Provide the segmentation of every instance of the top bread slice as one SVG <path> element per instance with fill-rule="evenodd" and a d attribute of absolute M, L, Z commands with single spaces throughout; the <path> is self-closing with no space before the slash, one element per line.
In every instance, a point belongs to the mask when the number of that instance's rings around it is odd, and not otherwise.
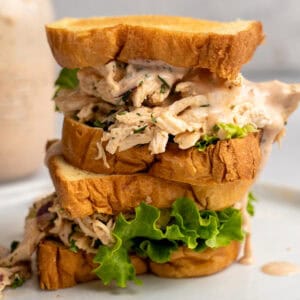
<path fill-rule="evenodd" d="M 215 22 L 190 18 L 170 16 L 147 16 L 131 16 L 76 19 L 67 18 L 47 25 L 46 30 L 49 43 L 55 58 L 61 66 L 69 68 L 79 68 L 102 65 L 112 60 L 119 60 L 125 62 L 136 59 L 160 60 L 174 66 L 190 68 L 194 67 L 205 68 L 223 78 L 234 79 L 239 72 L 243 64 L 249 61 L 258 45 L 263 41 L 264 37 L 261 23 L 256 21 Z"/>

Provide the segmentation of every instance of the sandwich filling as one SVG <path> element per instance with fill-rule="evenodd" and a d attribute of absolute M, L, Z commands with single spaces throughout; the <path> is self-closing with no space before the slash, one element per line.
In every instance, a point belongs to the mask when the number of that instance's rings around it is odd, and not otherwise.
<path fill-rule="evenodd" d="M 234 207 L 230 207 L 218 212 L 209 210 L 199 211 L 195 203 L 191 200 L 184 198 L 177 199 L 169 209 L 159 209 L 144 201 L 132 212 L 115 216 L 98 213 L 82 218 L 73 219 L 59 204 L 59 198 L 53 194 L 34 203 L 26 220 L 24 240 L 13 248 L 11 253 L 4 255 L 0 260 L 0 275 L 7 279 L 3 282 L 3 287 L 12 283 L 9 276 L 16 278 L 20 277 L 19 268 L 21 262 L 29 261 L 39 242 L 46 237 L 58 240 L 68 248 L 75 253 L 81 250 L 94 255 L 94 262 L 99 265 L 94 271 L 105 285 L 115 280 L 119 286 L 125 287 L 128 280 L 137 281 L 134 268 L 129 258 L 130 254 L 134 253 L 143 258 L 159 263 L 164 263 L 170 261 L 172 253 L 182 246 L 189 248 L 197 252 L 203 251 L 207 248 L 217 248 L 227 246 L 233 241 L 240 241 L 244 240 L 243 218 L 241 210 Z M 252 214 L 253 210 L 252 200 L 249 198 L 247 210 Z"/>
<path fill-rule="evenodd" d="M 99 145 L 99 158 L 105 159 L 105 150 L 112 154 L 143 144 L 148 144 L 150 153 L 156 154 L 165 152 L 167 143 L 171 141 L 178 144 L 179 149 L 186 149 L 197 146 L 200 151 L 205 150 L 206 146 L 219 140 L 243 137 L 249 133 L 258 130 L 263 130 L 262 149 L 264 155 L 269 152 L 271 144 L 282 136 L 288 116 L 297 108 L 300 96 L 300 86 L 295 84 L 290 85 L 275 81 L 263 83 L 255 83 L 248 81 L 240 75 L 236 80 L 232 81 L 218 78 L 215 74 L 203 69 L 191 69 L 174 67 L 159 61 L 135 60 L 127 64 L 113 60 L 104 66 L 70 70 L 64 68 L 56 82 L 57 90 L 55 101 L 57 108 L 67 116 L 71 116 L 81 122 L 94 127 L 100 127 L 105 131 Z"/>

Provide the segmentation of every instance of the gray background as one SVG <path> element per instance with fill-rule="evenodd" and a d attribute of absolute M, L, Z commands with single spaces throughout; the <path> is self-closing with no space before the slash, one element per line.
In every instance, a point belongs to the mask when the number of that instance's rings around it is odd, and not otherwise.
<path fill-rule="evenodd" d="M 227 0 L 114 0 L 53 0 L 57 18 L 70 17 L 104 16 L 134 14 L 153 14 L 178 15 L 227 21 L 240 19 L 256 19 L 262 21 L 267 36 L 265 44 L 260 46 L 251 62 L 243 70 L 243 74 L 254 81 L 261 80 L 278 79 L 291 82 L 300 82 L 300 0 L 253 0 L 247 1 Z M 261 176 L 261 180 L 278 184 L 300 188 L 300 175 L 299 171 L 300 161 L 299 155 L 300 149 L 299 137 L 300 119 L 300 109 L 289 119 L 287 134 L 283 141 L 281 149 L 275 144 L 268 164 Z M 59 117 L 57 133 L 60 136 L 60 119 Z"/>

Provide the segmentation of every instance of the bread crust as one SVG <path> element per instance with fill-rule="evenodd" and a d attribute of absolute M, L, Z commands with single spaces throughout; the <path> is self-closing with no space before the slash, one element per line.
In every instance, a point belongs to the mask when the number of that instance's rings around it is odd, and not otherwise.
<path fill-rule="evenodd" d="M 173 252 L 170 262 L 162 264 L 151 262 L 149 264 L 150 271 L 155 274 L 161 277 L 176 278 L 180 278 L 204 276 L 213 274 L 220 271 L 224 269 L 234 262 L 238 256 L 240 245 L 238 242 L 232 242 L 228 246 L 214 249 L 209 248 L 202 252 L 198 253 L 187 248 L 183 247 L 179 248 L 174 254 Z"/>
<path fill-rule="evenodd" d="M 147 145 L 138 146 L 112 155 L 106 151 L 106 158 L 110 168 L 106 167 L 102 159 L 95 159 L 98 155 L 97 143 L 101 140 L 104 131 L 100 128 L 94 128 L 78 122 L 68 117 L 64 118 L 61 143 L 61 148 L 65 159 L 74 166 L 84 170 L 101 174 L 132 174 L 147 170 L 150 165 L 154 160 L 154 156 L 150 152 Z"/>
<path fill-rule="evenodd" d="M 250 60 L 256 48 L 264 39 L 262 24 L 257 21 L 216 22 L 189 18 L 169 16 L 131 16 L 78 19 L 63 19 L 46 26 L 47 37 L 55 59 L 61 66 L 69 68 L 79 68 L 102 65 L 114 59 L 126 62 L 135 59 L 141 59 L 160 60 L 174 66 L 191 68 L 198 67 L 207 69 L 223 78 L 234 79 L 244 64 Z"/>
<path fill-rule="evenodd" d="M 38 245 L 37 260 L 37 264 L 39 276 L 39 282 L 42 289 L 54 290 L 73 286 L 79 283 L 95 280 L 98 278 L 91 271 L 97 266 L 93 264 L 92 255 L 88 255 L 82 251 L 76 253 L 72 252 L 61 244 L 50 240 L 44 240 Z M 233 242 L 226 247 L 215 249 L 208 249 L 198 253 L 188 249 L 181 247 L 173 254 L 170 262 L 163 264 L 148 262 L 135 255 L 131 255 L 131 260 L 135 267 L 137 274 L 142 274 L 147 272 L 150 266 L 150 271 L 155 274 L 162 277 L 192 277 L 208 275 L 221 271 L 232 263 L 236 259 L 239 249 L 239 243 Z"/>
<path fill-rule="evenodd" d="M 137 146 L 122 152 L 118 152 L 113 155 L 106 152 L 107 160 L 110 168 L 106 167 L 102 159 L 96 160 L 98 153 L 97 143 L 101 140 L 103 131 L 99 128 L 94 128 L 78 122 L 70 118 L 65 118 L 64 123 L 61 144 L 62 152 L 65 159 L 74 166 L 84 170 L 101 174 L 133 174 L 139 172 L 148 172 L 153 176 L 199 186 L 210 184 L 232 182 L 242 180 L 252 180 L 256 176 L 261 160 L 260 141 L 261 133 L 250 134 L 246 137 L 242 139 L 235 139 L 219 142 L 215 145 L 211 145 L 205 152 L 199 152 L 195 147 L 185 150 L 179 149 L 176 144 L 169 143 L 165 152 L 158 155 L 151 155 L 147 145 Z"/>
<path fill-rule="evenodd" d="M 156 156 L 155 163 L 150 167 L 149 174 L 156 177 L 167 179 L 172 178 L 173 181 L 185 182 L 194 185 L 203 185 L 221 183 L 235 182 L 241 180 L 253 180 L 258 172 L 261 161 L 261 153 L 260 146 L 261 132 L 248 134 L 245 138 L 239 138 L 220 141 L 215 145 L 209 146 L 206 151 L 200 152 L 194 147 L 181 151 L 176 144 L 168 144 L 165 152 Z"/>
<path fill-rule="evenodd" d="M 43 240 L 38 244 L 37 259 L 37 265 L 39 277 L 39 282 L 41 289 L 53 290 L 70 287 L 80 283 L 91 281 L 98 278 L 92 271 L 98 266 L 93 263 L 93 255 L 85 253 L 84 251 L 79 251 L 76 253 L 72 252 L 60 243 L 50 240 Z M 148 268 L 146 263 L 139 257 L 133 254 L 130 258 L 135 268 L 137 274 L 142 274 L 147 272 Z"/>
<path fill-rule="evenodd" d="M 194 200 L 199 209 L 203 209 L 220 210 L 230 206 L 241 199 L 246 194 L 252 183 L 252 180 L 243 180 L 232 183 L 223 183 L 204 186 L 193 187 L 187 184 L 167 180 L 155 177 L 145 174 L 117 175 L 101 175 L 83 171 L 76 168 L 65 162 L 62 156 L 54 156 L 49 159 L 48 165 L 52 179 L 59 197 L 61 206 L 69 212 L 72 218 L 83 217 L 90 215 L 97 212 L 116 215 L 122 212 L 130 212 L 143 201 L 151 200 L 151 205 L 160 208 L 169 208 L 177 198 L 185 197 Z"/>

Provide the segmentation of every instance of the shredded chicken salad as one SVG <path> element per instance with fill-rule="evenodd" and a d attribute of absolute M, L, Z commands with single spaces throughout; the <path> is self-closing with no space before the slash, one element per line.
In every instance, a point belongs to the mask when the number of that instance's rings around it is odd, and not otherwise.
<path fill-rule="evenodd" d="M 21 242 L 13 242 L 10 250 L 0 247 L 0 296 L 3 289 L 8 286 L 17 287 L 23 284 L 23 282 L 31 276 L 31 258 L 36 249 L 39 242 L 46 237 L 52 237 L 59 240 L 72 251 L 76 252 L 79 250 L 83 250 L 88 253 L 96 254 L 99 245 L 111 245 L 115 242 L 111 233 L 114 227 L 114 217 L 112 216 L 98 213 L 88 217 L 72 219 L 66 211 L 60 207 L 56 194 L 52 194 L 34 203 L 26 220 L 24 237 Z"/>
<path fill-rule="evenodd" d="M 207 70 L 179 68 L 171 66 L 159 61 L 135 60 L 127 64 L 116 61 L 112 61 L 103 66 L 84 68 L 80 70 L 71 70 L 73 78 L 73 85 L 66 88 L 60 87 L 55 99 L 58 109 L 67 115 L 75 118 L 79 121 L 92 126 L 102 128 L 104 132 L 102 139 L 98 142 L 99 153 L 98 158 L 105 158 L 105 150 L 111 154 L 129 149 L 137 145 L 148 144 L 152 154 L 164 153 L 169 139 L 178 144 L 179 149 L 187 149 L 192 147 L 205 136 L 211 134 L 216 125 L 222 123 L 241 127 L 251 125 L 254 130 L 263 129 L 270 144 L 279 136 L 290 113 L 296 109 L 299 99 L 295 99 L 295 95 L 299 98 L 300 91 L 299 85 L 290 85 L 275 81 L 263 83 L 253 83 L 245 79 L 240 75 L 234 82 L 219 78 Z M 217 133 L 219 139 L 224 139 L 225 135 L 222 130 Z"/>

